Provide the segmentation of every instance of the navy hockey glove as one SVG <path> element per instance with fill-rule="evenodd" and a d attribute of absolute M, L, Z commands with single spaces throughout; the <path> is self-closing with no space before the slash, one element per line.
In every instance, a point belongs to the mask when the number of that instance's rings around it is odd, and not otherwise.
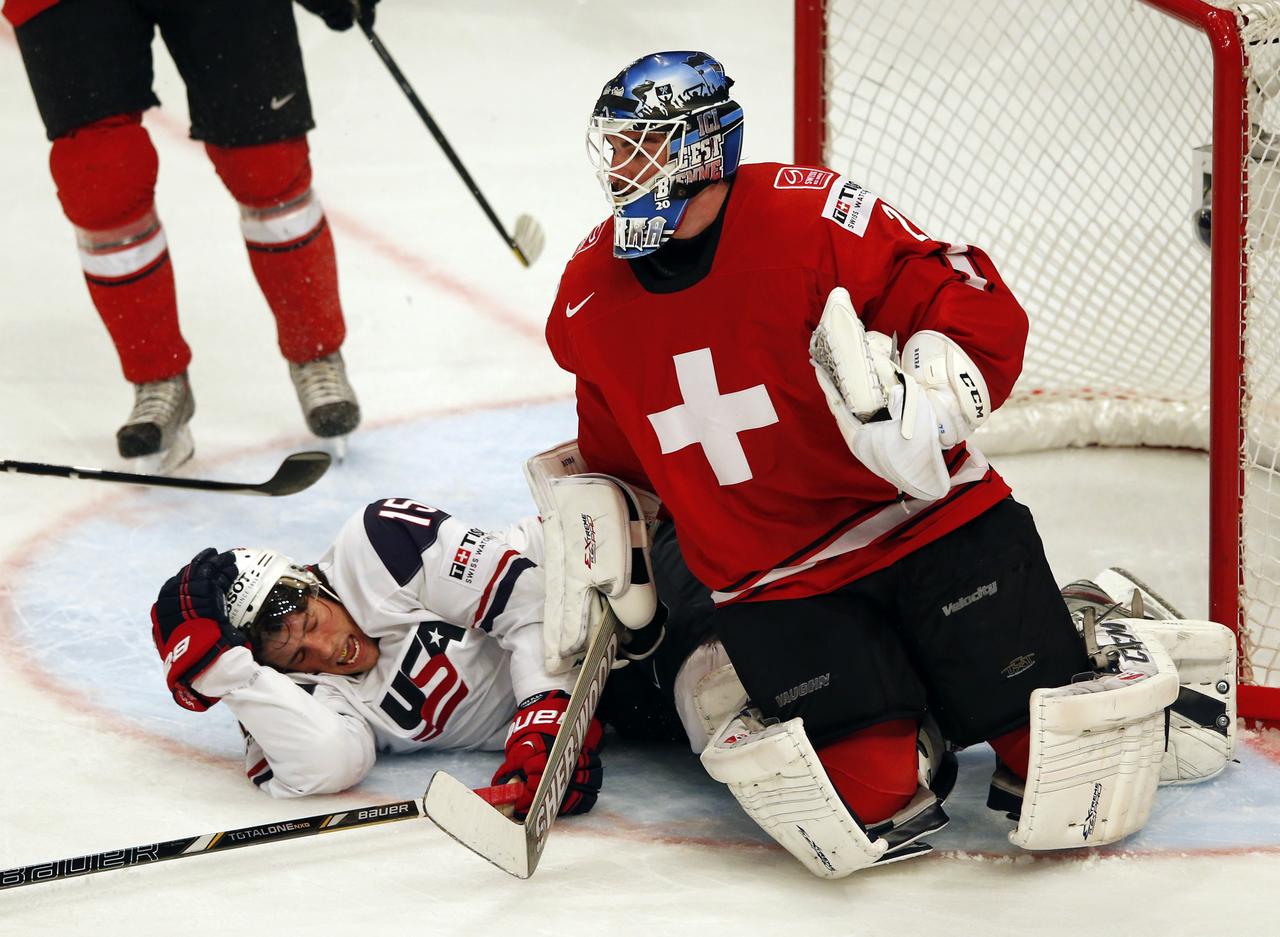
<path fill-rule="evenodd" d="M 378 0 L 297 0 L 305 9 L 321 18 L 329 28 L 338 31 L 346 31 L 358 20 L 363 27 L 373 28 L 375 15 L 374 7 Z"/>
<path fill-rule="evenodd" d="M 205 671 L 228 649 L 249 644 L 247 636 L 231 626 L 227 618 L 225 594 L 237 575 L 234 555 L 230 551 L 219 554 L 212 548 L 205 548 L 176 575 L 167 580 L 151 610 L 153 640 L 164 665 L 166 682 L 177 703 L 187 709 L 198 712 L 205 710 L 218 701 L 201 695 L 191 685 L 191 681 Z"/>
<path fill-rule="evenodd" d="M 523 701 L 513 719 L 505 747 L 505 760 L 494 775 L 492 782 L 496 786 L 516 780 L 524 781 L 524 789 L 514 804 L 514 817 L 522 820 L 527 814 L 537 787 L 546 768 L 547 757 L 563 719 L 570 696 L 563 691 L 556 690 L 537 694 Z M 599 754 L 603 740 L 603 730 L 599 721 L 593 717 L 590 722 L 581 752 L 561 804 L 559 814 L 565 815 L 588 812 L 595 803 L 602 785 L 603 769 Z"/>

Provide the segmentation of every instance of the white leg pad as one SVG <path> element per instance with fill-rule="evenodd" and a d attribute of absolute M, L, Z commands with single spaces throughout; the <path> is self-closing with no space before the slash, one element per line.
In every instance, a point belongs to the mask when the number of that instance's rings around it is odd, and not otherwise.
<path fill-rule="evenodd" d="M 1168 711 L 1168 746 L 1161 768 L 1160 784 L 1167 785 L 1198 783 L 1219 775 L 1233 758 L 1236 735 L 1237 708 L 1236 697 L 1236 640 L 1232 630 L 1214 622 L 1192 620 L 1134 621 L 1134 630 L 1146 644 L 1158 643 L 1167 651 L 1177 670 L 1180 686 L 1179 695 Z"/>
<path fill-rule="evenodd" d="M 700 757 L 712 778 L 726 785 L 750 817 L 816 876 L 829 879 L 841 878 L 875 863 L 888 849 L 885 839 L 872 840 L 844 806 L 821 765 L 799 718 L 767 727 L 749 724 L 741 713 L 724 722 Z"/>
<path fill-rule="evenodd" d="M 1131 605 L 1137 591 L 1148 619 L 1136 624 L 1134 630 L 1144 642 L 1157 641 L 1168 653 L 1179 673 L 1180 694 L 1168 712 L 1168 743 L 1161 771 L 1161 785 L 1197 783 L 1218 776 L 1234 756 L 1237 713 L 1237 647 L 1234 632 L 1219 623 L 1184 619 L 1174 606 L 1132 573 L 1113 566 L 1095 576 L 1093 582 L 1122 605 Z M 1121 607 L 1120 613 L 1127 615 L 1129 609 Z"/>
<path fill-rule="evenodd" d="M 1165 744 L 1165 709 L 1179 696 L 1178 674 L 1167 652 L 1156 641 L 1144 646 L 1131 629 L 1144 622 L 1119 618 L 1101 624 L 1109 643 L 1120 649 L 1120 671 L 1063 687 L 1034 690 L 1031 697 L 1029 770 L 1018 827 L 1010 835 L 1010 842 L 1027 849 L 1040 850 L 1102 845 L 1115 842 L 1141 829 L 1149 817 L 1160 776 Z"/>

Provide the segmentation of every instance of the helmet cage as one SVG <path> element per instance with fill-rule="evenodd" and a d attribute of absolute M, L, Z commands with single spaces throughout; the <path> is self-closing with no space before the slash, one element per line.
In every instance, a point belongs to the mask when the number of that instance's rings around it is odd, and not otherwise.
<path fill-rule="evenodd" d="M 666 181 L 664 188 L 669 191 L 671 179 L 679 167 L 679 155 L 685 144 L 687 125 L 686 119 L 662 120 L 593 116 L 588 127 L 586 143 L 589 157 L 595 167 L 596 177 L 610 202 L 616 209 L 631 204 L 659 187 L 660 183 Z"/>
<path fill-rule="evenodd" d="M 321 584 L 316 578 L 305 579 L 286 574 L 278 580 L 262 602 L 254 618 L 246 627 L 247 632 L 256 640 L 280 630 L 286 616 L 305 611 L 309 601 L 320 594 Z"/>

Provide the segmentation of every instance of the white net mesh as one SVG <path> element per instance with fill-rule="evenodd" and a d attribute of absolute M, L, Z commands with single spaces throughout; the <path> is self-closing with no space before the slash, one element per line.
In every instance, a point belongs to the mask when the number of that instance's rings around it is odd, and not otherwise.
<path fill-rule="evenodd" d="M 1135 0 L 974 0 L 945 4 L 930 0 L 828 0 L 826 79 L 828 102 L 827 163 L 884 196 L 936 238 L 985 247 L 1033 322 L 1023 372 L 1013 398 L 994 416 L 978 444 L 991 453 L 1094 444 L 1209 448 L 1210 260 L 1193 223 L 1210 179 L 1213 63 L 1205 34 Z M 1244 607 L 1251 680 L 1280 687 L 1280 393 L 1280 18 L 1280 2 L 1241 4 L 1238 16 L 1250 62 L 1251 157 L 1242 161 L 1249 185 L 1248 286 L 1244 334 L 1225 337 L 1245 344 L 1247 393 L 1241 396 L 1247 434 L 1240 460 L 1245 472 Z"/>

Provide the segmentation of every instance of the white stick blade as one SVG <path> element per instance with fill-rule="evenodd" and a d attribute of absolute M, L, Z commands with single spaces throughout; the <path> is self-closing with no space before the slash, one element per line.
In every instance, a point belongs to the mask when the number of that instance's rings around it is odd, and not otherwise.
<path fill-rule="evenodd" d="M 528 265 L 532 265 L 539 257 L 545 244 L 545 235 L 539 223 L 531 215 L 523 214 L 517 218 L 513 238 Z"/>
<path fill-rule="evenodd" d="M 437 826 L 454 839 L 513 876 L 526 879 L 531 875 L 525 827 L 507 818 L 467 786 L 445 772 L 437 771 L 432 776 L 423 799 L 424 812 Z"/>

